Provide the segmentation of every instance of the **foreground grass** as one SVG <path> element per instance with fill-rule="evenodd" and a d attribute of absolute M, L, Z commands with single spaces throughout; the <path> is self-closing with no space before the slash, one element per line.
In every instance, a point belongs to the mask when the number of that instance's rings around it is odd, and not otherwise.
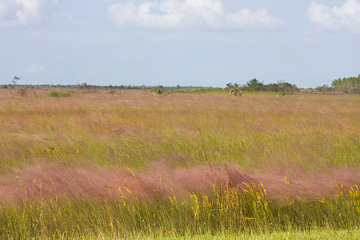
<path fill-rule="evenodd" d="M 176 238 L 187 237 L 206 237 L 217 236 L 221 233 L 231 236 L 245 235 L 249 237 L 264 236 L 271 233 L 284 234 L 294 232 L 301 235 L 313 229 L 317 229 L 325 234 L 334 230 L 351 231 L 358 228 L 360 221 L 360 192 L 357 186 L 351 188 L 348 193 L 343 192 L 343 187 L 337 187 L 338 194 L 333 197 L 305 200 L 298 197 L 281 202 L 268 198 L 266 190 L 260 185 L 253 184 L 246 189 L 242 190 L 228 186 L 220 191 L 214 184 L 214 192 L 210 194 L 198 193 L 190 193 L 185 197 L 179 199 L 174 196 L 162 196 L 161 191 L 156 199 L 140 199 L 135 197 L 131 199 L 124 196 L 118 199 L 93 199 L 77 201 L 67 195 L 54 198 L 43 198 L 36 202 L 27 202 L 25 198 L 22 203 L 15 205 L 2 205 L 0 215 L 0 239 L 20 239 L 53 237 L 58 238 L 75 238 L 106 236 L 119 238 L 152 237 Z"/>

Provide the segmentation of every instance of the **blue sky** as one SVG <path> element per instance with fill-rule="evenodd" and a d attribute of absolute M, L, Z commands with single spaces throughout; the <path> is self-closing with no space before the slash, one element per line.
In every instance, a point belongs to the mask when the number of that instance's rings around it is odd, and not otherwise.
<path fill-rule="evenodd" d="M 19 84 L 74 84 L 85 83 L 99 85 L 163 85 L 168 86 L 183 85 L 224 87 L 229 82 L 244 84 L 254 77 L 266 83 L 285 81 L 295 84 L 299 87 L 314 87 L 325 84 L 331 84 L 332 80 L 342 77 L 357 76 L 360 72 L 360 0 L 301 0 L 257 0 L 92 0 L 86 1 L 60 0 L 0 0 L 0 84 L 9 84 L 14 76 L 20 77 Z"/>

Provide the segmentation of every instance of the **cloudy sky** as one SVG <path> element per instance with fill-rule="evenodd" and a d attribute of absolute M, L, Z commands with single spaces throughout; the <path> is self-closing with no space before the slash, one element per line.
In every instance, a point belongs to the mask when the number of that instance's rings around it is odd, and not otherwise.
<path fill-rule="evenodd" d="M 18 84 L 72 84 L 85 83 L 99 85 L 163 85 L 167 86 L 182 85 L 223 87 L 230 82 L 244 84 L 254 77 L 266 83 L 285 81 L 295 84 L 299 87 L 314 87 L 325 84 L 331 84 L 332 80 L 342 77 L 358 76 L 360 70 L 360 0 L 255 0 L 76 0 L 0 0 L 0 84 L 9 84 L 15 75 L 21 78 Z"/>

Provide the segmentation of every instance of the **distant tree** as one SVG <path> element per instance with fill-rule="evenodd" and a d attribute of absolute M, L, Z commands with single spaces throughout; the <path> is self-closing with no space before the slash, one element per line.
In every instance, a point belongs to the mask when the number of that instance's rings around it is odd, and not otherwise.
<path fill-rule="evenodd" d="M 277 91 L 282 92 L 294 92 L 298 89 L 297 88 L 296 86 L 286 82 L 281 82 L 277 84 Z"/>
<path fill-rule="evenodd" d="M 327 86 L 329 85 L 322 85 L 324 86 L 319 86 L 315 88 L 315 91 L 320 92 L 330 92 L 334 91 L 334 88 L 332 87 Z"/>
<path fill-rule="evenodd" d="M 170 93 L 161 85 L 160 85 L 157 87 L 152 89 L 151 92 L 152 92 L 157 95 L 166 95 Z"/>
<path fill-rule="evenodd" d="M 227 89 L 230 89 L 236 87 L 231 83 L 227 83 L 226 86 Z"/>
<path fill-rule="evenodd" d="M 264 85 L 255 78 L 247 82 L 247 87 L 249 91 L 261 91 Z"/>
<path fill-rule="evenodd" d="M 263 86 L 263 91 L 267 91 L 278 92 L 278 84 L 273 83 Z"/>
<path fill-rule="evenodd" d="M 12 81 L 12 84 L 14 85 L 18 84 L 16 83 L 21 79 L 19 77 L 15 76 L 14 77 Z"/>
<path fill-rule="evenodd" d="M 278 83 L 274 83 L 266 84 L 266 85 L 254 78 L 254 79 L 249 80 L 245 85 L 241 86 L 241 87 L 237 84 L 228 83 L 226 89 L 230 90 L 235 88 L 239 88 L 240 90 L 249 91 L 261 91 L 282 92 L 295 92 L 300 90 L 296 87 L 297 86 L 283 81 L 279 81 Z"/>
<path fill-rule="evenodd" d="M 358 77 L 340 78 L 336 80 L 333 81 L 332 84 L 331 84 L 335 91 L 349 92 L 354 93 L 360 93 L 360 75 L 359 73 Z"/>

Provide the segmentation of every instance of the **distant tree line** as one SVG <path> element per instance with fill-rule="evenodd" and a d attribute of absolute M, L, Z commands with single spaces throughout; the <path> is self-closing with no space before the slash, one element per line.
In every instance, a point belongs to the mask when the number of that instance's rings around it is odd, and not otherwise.
<path fill-rule="evenodd" d="M 338 79 L 333 81 L 331 85 L 335 91 L 339 91 L 353 93 L 360 93 L 360 75 L 359 73 L 358 77 L 353 77 Z"/>
<path fill-rule="evenodd" d="M 229 83 L 226 85 L 226 89 L 231 90 L 231 89 L 235 89 L 237 88 L 244 91 L 257 91 L 286 92 L 296 92 L 300 90 L 296 87 L 296 85 L 285 82 L 279 81 L 278 83 L 264 84 L 265 83 L 259 81 L 255 78 L 246 83 L 245 85 L 240 85 L 236 83 L 235 84 Z"/>
<path fill-rule="evenodd" d="M 16 84 L 13 79 L 13 84 L 4 84 L 0 85 L 0 88 L 7 89 L 21 88 L 30 89 L 52 89 L 56 88 L 61 89 L 69 89 L 92 90 L 96 89 L 99 90 L 101 89 L 120 90 L 124 89 L 129 90 L 151 90 L 155 88 L 161 87 L 162 88 L 166 88 L 166 90 L 177 91 L 181 92 L 182 91 L 193 91 L 197 90 L 206 91 L 217 90 L 221 90 L 221 88 L 208 87 L 200 86 L 181 86 L 179 85 L 162 87 L 164 86 L 148 86 L 142 85 L 138 86 L 134 85 L 110 85 L 106 86 L 92 85 L 85 83 L 74 85 L 64 85 L 56 84 L 58 85 L 48 84 L 41 84 L 37 85 L 25 84 Z M 18 79 L 13 78 L 17 81 Z"/>
<path fill-rule="evenodd" d="M 313 89 L 312 90 L 312 91 L 319 92 L 333 92 L 336 90 L 332 87 L 327 85 L 322 85 L 324 86 L 319 86 Z"/>
<path fill-rule="evenodd" d="M 130 85 L 126 85 L 112 86 L 114 85 L 105 86 L 89 85 L 85 83 L 81 83 L 83 84 L 73 85 L 61 85 L 59 84 L 55 85 L 49 84 L 29 85 L 21 84 L 23 85 L 17 84 L 18 85 L 12 84 L 6 84 L 0 85 L 0 88 L 8 89 L 19 87 L 32 89 L 57 88 L 63 88 L 70 89 L 72 88 L 77 89 L 75 88 L 86 89 L 90 88 L 99 89 L 150 89 L 154 87 L 138 86 Z"/>
<path fill-rule="evenodd" d="M 360 73 L 357 77 L 339 78 L 340 79 L 333 80 L 331 86 L 325 85 L 316 87 L 314 90 L 318 92 L 336 92 L 355 93 L 360 93 Z"/>
<path fill-rule="evenodd" d="M 58 85 L 47 84 L 33 85 L 17 84 L 17 81 L 21 79 L 15 76 L 11 84 L 6 84 L 0 85 L 0 88 L 9 89 L 15 88 L 38 89 L 49 88 L 84 89 L 113 89 L 146 90 L 150 90 L 156 88 L 156 86 L 147 86 L 143 85 L 139 86 L 131 85 L 110 85 L 106 86 L 88 85 L 86 83 L 75 85 L 64 85 L 56 84 Z M 295 92 L 299 91 L 296 85 L 281 81 L 277 83 L 264 84 L 264 83 L 259 81 L 255 78 L 250 80 L 245 84 L 243 85 L 235 83 L 227 83 L 225 89 L 228 91 L 235 89 L 242 91 L 254 91 L 289 92 Z M 360 93 L 360 73 L 357 77 L 341 78 L 334 80 L 330 86 L 327 85 L 319 86 L 313 89 L 308 89 L 312 91 L 323 92 L 337 92 L 356 93 Z M 173 87 L 166 87 L 167 90 L 176 91 L 186 91 L 201 90 L 206 91 L 217 90 L 221 90 L 221 88 L 204 87 L 186 86 L 182 86 L 178 85 Z"/>

